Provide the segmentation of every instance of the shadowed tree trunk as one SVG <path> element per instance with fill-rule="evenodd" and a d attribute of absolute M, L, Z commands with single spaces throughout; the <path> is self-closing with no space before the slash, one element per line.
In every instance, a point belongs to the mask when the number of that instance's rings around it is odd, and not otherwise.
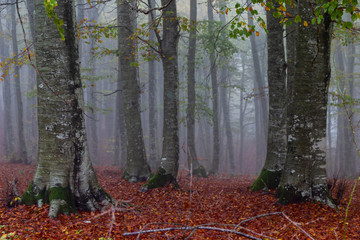
<path fill-rule="evenodd" d="M 89 157 L 86 135 L 83 109 L 84 105 L 82 84 L 80 78 L 78 48 L 77 41 L 75 36 L 76 30 L 74 8 L 74 1 L 68 0 L 58 1 L 58 6 L 54 9 L 59 18 L 65 20 L 63 25 L 65 41 L 62 41 L 53 20 L 49 19 L 45 11 L 43 0 L 35 0 L 35 50 L 37 55 L 36 64 L 39 72 L 38 81 L 38 108 L 39 130 L 39 156 L 35 175 L 28 188 L 22 196 L 22 202 L 29 205 L 36 204 L 40 206 L 46 203 L 50 203 L 49 217 L 57 217 L 59 213 L 67 213 L 75 211 L 75 209 L 92 210 L 98 209 L 112 201 L 111 197 L 104 191 L 98 182 Z"/>
<path fill-rule="evenodd" d="M 191 27 L 189 37 L 189 44 L 187 60 L 188 69 L 187 76 L 188 103 L 187 110 L 187 160 L 189 167 L 190 171 L 192 171 L 192 174 L 197 175 L 202 177 L 206 177 L 207 175 L 205 168 L 200 164 L 197 158 L 195 142 L 195 115 L 196 97 L 195 90 L 196 92 L 195 84 L 196 86 L 195 73 L 195 64 L 196 42 L 196 32 L 197 10 L 197 0 L 190 0 L 190 23 Z"/>
<path fill-rule="evenodd" d="M 297 32 L 298 36 L 296 42 L 296 55 L 295 76 L 293 86 L 293 95 L 288 109 L 290 118 L 288 130 L 288 149 L 284 169 L 277 192 L 279 198 L 279 202 L 285 204 L 302 201 L 310 199 L 332 205 L 328 195 L 326 172 L 326 117 L 327 111 L 328 89 L 331 71 L 330 64 L 331 30 L 331 20 L 329 16 L 325 14 L 323 22 L 318 25 L 309 24 L 306 28 L 303 24 L 299 24 Z M 298 6 L 299 14 L 303 21 L 311 22 L 313 16 L 312 7 L 316 8 L 318 5 L 315 0 L 308 1 L 299 1 Z"/>
<path fill-rule="evenodd" d="M 14 69 L 15 90 L 16 102 L 17 127 L 18 131 L 17 130 L 19 142 L 18 150 L 19 148 L 19 157 L 18 161 L 25 164 L 28 164 L 28 159 L 25 141 L 24 127 L 23 106 L 22 95 L 21 91 L 20 78 L 20 68 L 19 64 L 15 64 Z M 16 22 L 16 5 L 15 7 L 16 0 L 13 0 L 13 4 L 11 7 L 11 11 L 12 33 L 12 41 L 13 55 L 18 57 L 18 45 L 17 41 Z"/>
<path fill-rule="evenodd" d="M 275 4 L 275 9 L 266 12 L 268 34 L 267 37 L 268 65 L 269 100 L 269 118 L 268 129 L 267 150 L 267 154 L 264 166 L 260 174 L 251 187 L 253 191 L 264 189 L 273 189 L 277 187 L 279 183 L 285 161 L 287 148 L 286 129 L 286 102 L 287 98 L 286 93 L 286 77 L 285 56 L 283 40 L 283 24 L 279 23 L 279 20 L 272 16 L 279 4 Z"/>
<path fill-rule="evenodd" d="M 159 51 L 161 55 L 164 77 L 164 97 L 163 104 L 164 108 L 163 137 L 163 143 L 162 156 L 159 168 L 154 176 L 143 186 L 143 190 L 164 186 L 170 182 L 176 182 L 179 163 L 179 152 L 178 121 L 178 86 L 179 82 L 178 71 L 178 59 L 177 52 L 179 36 L 176 5 L 176 1 L 161 0 L 162 6 L 167 6 L 162 10 L 163 22 L 163 33 L 162 40 L 158 34 L 157 38 L 160 46 Z"/>
<path fill-rule="evenodd" d="M 215 54 L 212 50 L 210 53 L 210 73 L 211 77 L 212 95 L 213 127 L 213 153 L 212 166 L 209 173 L 217 174 L 219 169 L 220 146 L 219 137 L 219 124 L 218 95 L 217 72 L 217 68 Z M 208 31 L 213 34 L 214 29 L 212 21 L 214 21 L 213 10 L 211 0 L 207 0 L 207 4 L 208 18 L 209 21 L 208 26 Z"/>
<path fill-rule="evenodd" d="M 118 43 L 120 67 L 120 76 L 123 84 L 122 88 L 123 92 L 125 122 L 127 141 L 127 154 L 126 167 L 123 176 L 123 178 L 133 182 L 144 181 L 148 179 L 151 173 L 149 165 L 147 164 L 141 123 L 140 108 L 140 90 L 137 78 L 137 68 L 135 65 L 135 41 L 132 36 L 134 33 L 136 26 L 136 16 L 132 9 L 131 5 L 134 2 L 118 1 L 118 20 L 119 30 Z"/>

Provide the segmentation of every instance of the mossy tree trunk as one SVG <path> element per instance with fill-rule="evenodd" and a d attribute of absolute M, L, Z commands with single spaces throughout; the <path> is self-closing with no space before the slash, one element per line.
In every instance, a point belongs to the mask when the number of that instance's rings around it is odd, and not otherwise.
<path fill-rule="evenodd" d="M 279 198 L 279 202 L 285 204 L 295 202 L 304 201 L 311 199 L 332 205 L 328 195 L 326 172 L 326 117 L 327 111 L 328 89 L 331 71 L 330 66 L 331 21 L 329 15 L 324 15 L 324 21 L 318 25 L 309 24 L 306 28 L 303 24 L 299 24 L 298 28 L 296 44 L 296 55 L 295 76 L 293 86 L 293 95 L 288 109 L 290 118 L 288 131 L 288 147 L 286 160 L 282 177 L 277 192 Z M 317 6 L 316 1 L 313 0 L 309 1 L 299 1 L 298 6 L 299 14 L 303 21 L 311 22 L 313 17 L 312 8 Z"/>
<path fill-rule="evenodd" d="M 58 1 L 58 5 L 55 9 L 55 13 L 64 21 L 64 29 L 65 41 L 61 41 L 59 33 L 53 21 L 46 16 L 43 0 L 35 0 L 35 39 L 36 65 L 39 73 L 38 80 L 38 110 L 39 132 L 39 153 L 36 171 L 34 177 L 27 190 L 22 196 L 22 202 L 26 204 L 34 204 L 41 205 L 45 203 L 50 203 L 49 217 L 55 217 L 60 213 L 68 213 L 77 209 L 92 211 L 98 209 L 112 201 L 111 197 L 104 191 L 98 182 L 89 157 L 87 142 L 83 109 L 84 105 L 82 84 L 80 78 L 77 41 L 75 35 L 76 31 L 74 5 L 74 1 L 70 0 Z"/>
<path fill-rule="evenodd" d="M 200 164 L 197 158 L 195 142 L 195 117 L 196 97 L 196 93 L 195 64 L 196 42 L 196 32 L 197 10 L 197 0 L 190 0 L 190 21 L 191 27 L 189 37 L 189 43 L 187 61 L 188 69 L 187 76 L 188 103 L 187 110 L 187 160 L 190 171 L 192 171 L 192 174 L 197 175 L 203 177 L 207 176 L 205 168 Z"/>
<path fill-rule="evenodd" d="M 285 161 L 287 148 L 286 127 L 286 102 L 287 98 L 286 91 L 286 79 L 285 54 L 283 40 L 283 24 L 279 23 L 279 20 L 272 16 L 279 4 L 275 4 L 275 9 L 266 12 L 268 33 L 267 38 L 268 64 L 269 103 L 269 119 L 268 128 L 267 153 L 264 166 L 260 174 L 251 187 L 254 192 L 265 188 L 269 189 L 273 189 L 278 186 Z"/>
<path fill-rule="evenodd" d="M 123 92 L 125 122 L 127 141 L 127 153 L 126 168 L 122 177 L 132 182 L 144 181 L 147 180 L 150 176 L 151 171 L 146 159 L 145 148 L 143 137 L 143 132 L 141 124 L 140 107 L 140 88 L 137 79 L 137 71 L 135 55 L 135 40 L 132 36 L 136 30 L 136 15 L 131 5 L 134 1 L 122 1 L 118 0 L 118 44 L 119 54 L 120 70 L 119 74 L 123 84 L 122 88 Z"/>
<path fill-rule="evenodd" d="M 179 82 L 178 73 L 178 58 L 177 54 L 179 35 L 177 15 L 176 5 L 176 1 L 168 2 L 168 0 L 161 0 L 162 6 L 167 6 L 162 10 L 163 24 L 163 34 L 161 39 L 158 34 L 156 35 L 160 46 L 159 51 L 161 55 L 164 78 L 164 97 L 163 104 L 164 108 L 163 123 L 163 142 L 162 157 L 160 162 L 160 166 L 155 175 L 144 185 L 143 190 L 164 186 L 170 182 L 176 182 L 179 163 L 179 148 L 178 125 L 178 86 Z"/>

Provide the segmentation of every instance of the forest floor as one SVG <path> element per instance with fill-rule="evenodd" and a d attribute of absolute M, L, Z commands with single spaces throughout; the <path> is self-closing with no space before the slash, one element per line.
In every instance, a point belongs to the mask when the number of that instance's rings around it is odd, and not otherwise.
<path fill-rule="evenodd" d="M 97 167 L 96 171 L 99 179 L 104 188 L 117 200 L 128 203 L 127 206 L 120 206 L 110 207 L 100 212 L 80 212 L 68 215 L 62 215 L 55 219 L 48 219 L 48 206 L 41 207 L 20 205 L 14 208 L 6 208 L 5 203 L 7 185 L 6 180 L 18 179 L 17 187 L 20 193 L 24 192 L 35 171 L 35 166 L 30 166 L 11 164 L 0 164 L 0 196 L 1 200 L 0 213 L 0 237 L 11 232 L 12 236 L 4 239 L 154 239 L 249 239 L 244 234 L 251 236 L 255 239 L 344 239 L 344 225 L 345 211 L 354 181 L 347 180 L 347 190 L 337 210 L 331 208 L 318 203 L 309 202 L 284 206 L 278 204 L 273 192 L 251 192 L 248 188 L 254 180 L 254 176 L 241 176 L 231 177 L 226 175 L 212 176 L 208 178 L 190 178 L 186 172 L 179 173 L 179 183 L 181 190 L 175 188 L 171 186 L 146 192 L 139 192 L 143 183 L 129 183 L 121 179 L 121 172 L 115 167 Z M 360 189 L 357 189 L 349 210 L 348 221 L 346 233 L 347 239 L 360 239 Z M 134 232 L 137 234 L 125 236 L 122 234 Z"/>

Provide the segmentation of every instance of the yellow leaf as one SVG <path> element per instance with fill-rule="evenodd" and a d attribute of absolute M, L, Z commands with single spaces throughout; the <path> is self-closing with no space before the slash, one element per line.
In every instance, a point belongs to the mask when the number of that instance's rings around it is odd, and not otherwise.
<path fill-rule="evenodd" d="M 258 31 L 256 31 L 256 36 L 259 36 L 260 35 Z"/>
<path fill-rule="evenodd" d="M 305 27 L 308 27 L 308 22 L 307 21 L 303 21 L 305 22 L 303 23 Z"/>

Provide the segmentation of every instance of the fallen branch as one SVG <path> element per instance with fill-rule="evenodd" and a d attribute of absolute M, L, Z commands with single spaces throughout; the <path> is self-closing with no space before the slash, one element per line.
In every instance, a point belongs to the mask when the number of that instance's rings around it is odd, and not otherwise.
<path fill-rule="evenodd" d="M 179 228 L 174 227 L 159 229 L 154 229 L 150 230 L 133 232 L 129 232 L 123 233 L 123 236 L 138 235 L 146 233 L 161 232 L 165 232 L 175 230 L 181 230 L 192 231 L 200 229 L 210 230 L 231 233 L 245 237 L 255 240 L 263 240 L 261 239 L 244 233 L 229 229 L 219 228 L 215 227 L 199 226 L 195 226 L 193 227 L 177 227 Z"/>
<path fill-rule="evenodd" d="M 304 230 L 304 229 L 299 226 L 299 224 L 290 219 L 286 214 L 282 212 L 281 214 L 290 222 L 295 226 L 308 237 L 312 240 L 314 240 L 314 238 L 311 238 L 313 237 Z"/>

